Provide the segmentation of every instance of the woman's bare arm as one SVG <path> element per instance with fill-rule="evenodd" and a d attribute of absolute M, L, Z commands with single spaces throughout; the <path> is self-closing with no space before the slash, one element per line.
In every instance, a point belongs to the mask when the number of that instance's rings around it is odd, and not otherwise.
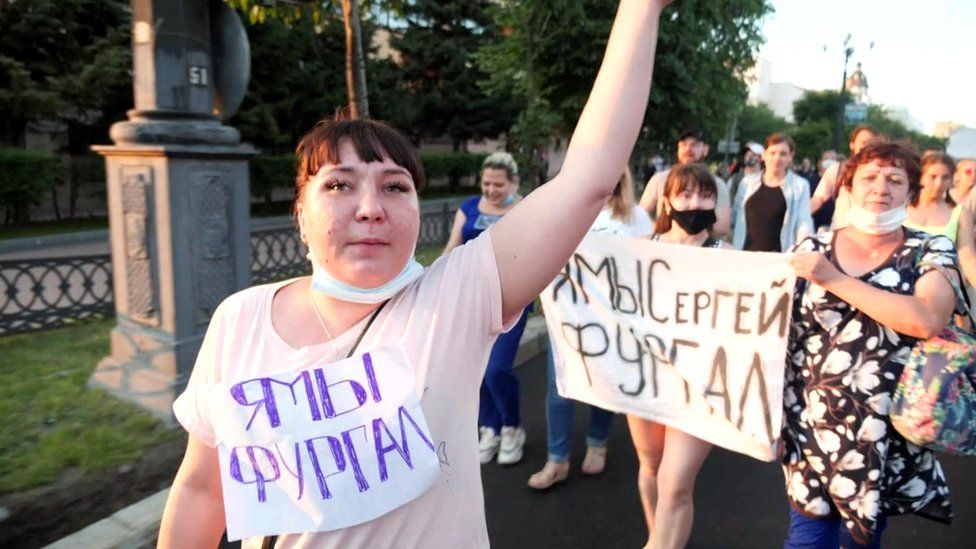
<path fill-rule="evenodd" d="M 217 450 L 206 445 L 190 435 L 184 458 L 170 491 L 162 519 L 157 548 L 162 549 L 206 548 L 211 549 L 217 546 L 225 529 L 225 519 Z"/>
<path fill-rule="evenodd" d="M 457 212 L 453 223 L 448 241 L 441 255 L 447 255 L 452 250 L 462 244 L 462 230 L 463 226 L 466 221 L 466 216 L 459 208 Z"/>
<path fill-rule="evenodd" d="M 627 164 L 640 129 L 648 101 L 660 13 L 670 0 L 622 0 L 619 6 L 600 70 L 571 140 L 561 171 L 552 181 L 533 192 L 501 219 L 490 231 L 501 283 L 503 316 L 507 319 L 517 314 L 550 282 L 577 246 L 612 192 L 620 174 L 620 167 Z"/>
<path fill-rule="evenodd" d="M 931 271 L 922 276 L 916 283 L 914 295 L 897 294 L 883 290 L 840 272 L 825 256 L 817 252 L 796 253 L 791 260 L 797 275 L 821 286 L 826 290 L 883 325 L 899 333 L 925 340 L 936 335 L 948 324 L 956 303 L 955 293 L 949 281 L 939 272 Z"/>

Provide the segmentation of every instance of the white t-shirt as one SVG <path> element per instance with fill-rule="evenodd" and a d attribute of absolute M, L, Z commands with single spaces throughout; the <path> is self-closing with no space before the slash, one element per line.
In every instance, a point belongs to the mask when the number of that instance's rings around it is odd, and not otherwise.
<path fill-rule="evenodd" d="M 825 201 L 835 197 L 834 211 L 831 223 L 831 230 L 839 230 L 847 225 L 847 218 L 850 207 L 850 196 L 847 187 L 839 187 L 840 183 L 840 169 L 843 163 L 835 163 L 827 168 L 824 172 L 814 194 Z"/>
<path fill-rule="evenodd" d="M 651 220 L 647 212 L 635 204 L 632 208 L 631 217 L 629 221 L 620 220 L 612 217 L 613 213 L 611 209 L 603 209 L 598 215 L 588 232 L 628 237 L 636 237 L 649 235 L 653 232 L 653 228 Z"/>
<path fill-rule="evenodd" d="M 369 522 L 334 531 L 280 536 L 276 547 L 335 547 L 489 547 L 476 436 L 479 389 L 493 343 L 505 327 L 502 322 L 500 281 L 489 231 L 436 261 L 422 277 L 395 296 L 381 311 L 355 352 L 370 351 L 396 342 L 403 343 L 421 394 L 420 401 L 440 463 L 439 478 L 428 491 L 406 504 Z M 208 408 L 207 390 L 214 384 L 307 369 L 329 358 L 329 363 L 344 358 L 366 324 L 366 319 L 335 338 L 335 346 L 329 342 L 296 349 L 287 344 L 271 326 L 272 295 L 293 280 L 249 288 L 227 298 L 214 314 L 185 392 L 174 403 L 175 418 L 196 438 L 214 447 L 215 435 Z M 244 548 L 260 547 L 261 537 L 244 539 Z"/>

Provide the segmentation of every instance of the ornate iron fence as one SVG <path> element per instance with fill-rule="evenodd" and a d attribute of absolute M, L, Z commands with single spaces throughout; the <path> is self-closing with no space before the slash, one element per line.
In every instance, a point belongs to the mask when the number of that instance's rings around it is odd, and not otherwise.
<path fill-rule="evenodd" d="M 252 254 L 251 269 L 252 275 L 251 284 L 261 284 L 309 274 L 310 266 L 306 258 L 307 249 L 302 242 L 296 229 L 292 225 L 288 227 L 253 231 L 251 235 Z"/>
<path fill-rule="evenodd" d="M 12 260 L 0 262 L 0 287 L 3 293 L 0 297 L 0 335 L 46 329 L 62 326 L 81 319 L 99 315 L 114 315 L 114 309 L 110 255 L 99 255 L 46 259 Z"/>
<path fill-rule="evenodd" d="M 0 336 L 60 327 L 93 316 L 110 316 L 115 314 L 112 286 L 111 255 L 97 255 L 61 258 L 0 261 Z M 251 284 L 261 284 L 309 274 L 310 270 L 306 256 L 307 250 L 293 225 L 254 230 L 251 235 L 252 256 L 251 267 L 252 275 Z M 454 210 L 453 205 L 444 204 L 442 208 L 422 213 L 418 243 L 419 248 L 441 247 L 445 244 L 449 236 Z"/>
<path fill-rule="evenodd" d="M 420 229 L 418 241 L 418 248 L 422 248 L 441 247 L 445 245 L 450 235 L 451 226 L 453 222 L 456 205 L 444 203 L 439 210 L 423 212 L 421 215 Z"/>

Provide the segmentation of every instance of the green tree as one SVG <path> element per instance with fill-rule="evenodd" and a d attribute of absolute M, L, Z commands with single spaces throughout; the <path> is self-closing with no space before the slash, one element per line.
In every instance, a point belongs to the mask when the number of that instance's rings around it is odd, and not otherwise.
<path fill-rule="evenodd" d="M 68 125 L 68 153 L 86 152 L 92 143 L 106 141 L 108 124 L 120 118 L 131 105 L 131 57 L 129 51 L 129 6 L 126 0 L 33 0 L 7 3 L 0 7 L 0 95 L 0 142 L 15 145 L 23 145 L 27 124 L 40 119 L 58 118 Z"/>
<path fill-rule="evenodd" d="M 367 60 L 363 44 L 363 37 L 373 36 L 364 28 L 360 12 L 360 5 L 366 8 L 388 6 L 400 7 L 400 0 L 389 0 L 385 3 L 378 0 L 367 2 L 359 0 L 226 0 L 228 4 L 246 14 L 252 24 L 274 19 L 290 26 L 308 17 L 316 26 L 321 26 L 338 15 L 342 18 L 345 40 L 345 64 L 348 104 L 353 118 L 370 116 L 368 97 L 366 71 Z"/>
<path fill-rule="evenodd" d="M 795 157 L 800 158 L 807 157 L 813 159 L 819 159 L 823 151 L 830 150 L 833 146 L 833 135 L 834 121 L 826 119 L 822 119 L 807 122 L 796 127 L 792 134 L 797 147 Z"/>
<path fill-rule="evenodd" d="M 771 134 L 777 132 L 791 132 L 793 125 L 783 118 L 778 116 L 766 105 L 746 105 L 743 110 L 738 121 L 738 131 L 739 139 L 743 144 L 750 141 L 761 143 Z"/>
<path fill-rule="evenodd" d="M 798 147 L 798 156 L 819 157 L 822 151 L 833 148 L 833 129 L 836 122 L 837 110 L 839 103 L 839 92 L 831 90 L 807 91 L 793 106 L 794 116 L 797 125 L 795 137 Z M 873 127 L 889 138 L 910 141 L 921 151 L 932 148 L 941 149 L 946 145 L 944 141 L 926 134 L 908 129 L 904 124 L 891 118 L 886 108 L 880 105 L 869 105 L 865 123 Z M 845 124 L 843 131 L 845 137 L 849 135 L 858 124 Z M 850 155 L 849 145 L 845 139 L 839 154 Z"/>
<path fill-rule="evenodd" d="M 492 14 L 497 25 L 504 30 L 502 41 L 482 48 L 477 57 L 489 78 L 483 83 L 489 92 L 508 91 L 520 100 L 521 112 L 513 128 L 513 137 L 520 138 L 519 131 L 527 133 L 527 147 L 538 147 L 557 135 L 571 131 L 586 99 L 600 64 L 617 3 L 610 0 L 524 0 L 500 2 Z M 684 126 L 701 126 L 713 136 L 721 135 L 744 99 L 746 88 L 741 75 L 752 64 L 762 40 L 761 20 L 772 8 L 767 0 L 730 0 L 722 3 L 706 0 L 684 0 L 668 8 L 661 22 L 652 91 L 645 121 L 644 140 L 670 147 Z"/>
<path fill-rule="evenodd" d="M 490 2 L 483 0 L 460 2 L 453 0 L 415 0 L 404 5 L 402 17 L 405 24 L 403 30 L 396 33 L 390 45 L 399 55 L 398 111 L 404 114 L 394 121 L 417 141 L 423 138 L 450 136 L 454 152 L 460 151 L 465 141 L 473 138 L 496 137 L 510 127 L 513 119 L 513 105 L 503 96 L 489 97 L 477 84 L 485 76 L 474 62 L 473 53 L 497 33 L 487 13 Z"/>
<path fill-rule="evenodd" d="M 251 47 L 251 76 L 246 97 L 240 109 L 230 123 L 241 130 L 243 138 L 270 154 L 289 152 L 304 132 L 324 114 L 333 111 L 347 103 L 343 69 L 344 57 L 344 32 L 340 24 L 334 21 L 317 28 L 308 17 L 294 22 L 290 27 L 280 21 L 272 20 L 257 24 L 245 23 Z"/>

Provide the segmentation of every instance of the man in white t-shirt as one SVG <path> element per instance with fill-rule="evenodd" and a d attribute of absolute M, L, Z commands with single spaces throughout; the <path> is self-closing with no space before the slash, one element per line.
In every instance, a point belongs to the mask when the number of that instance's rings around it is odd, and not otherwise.
<path fill-rule="evenodd" d="M 837 230 L 847 225 L 847 216 L 850 206 L 850 199 L 846 188 L 839 186 L 844 163 L 838 162 L 829 167 L 824 173 L 811 198 L 811 213 L 815 215 L 817 211 L 831 200 L 835 200 L 835 206 L 830 229 Z M 880 137 L 879 132 L 870 126 L 863 125 L 855 128 L 851 134 L 849 144 L 852 156 L 857 154 L 869 142 Z"/>
<path fill-rule="evenodd" d="M 709 148 L 701 131 L 695 130 L 685 130 L 680 134 L 677 144 L 677 160 L 679 164 L 685 164 L 701 162 L 707 155 Z M 655 173 L 648 182 L 640 201 L 640 205 L 654 220 L 663 212 L 663 203 L 662 196 L 670 169 Z M 731 203 L 728 187 L 725 181 L 719 177 L 715 176 L 717 192 L 715 212 L 716 220 L 712 231 L 714 235 L 721 237 L 729 235 L 731 223 Z"/>

